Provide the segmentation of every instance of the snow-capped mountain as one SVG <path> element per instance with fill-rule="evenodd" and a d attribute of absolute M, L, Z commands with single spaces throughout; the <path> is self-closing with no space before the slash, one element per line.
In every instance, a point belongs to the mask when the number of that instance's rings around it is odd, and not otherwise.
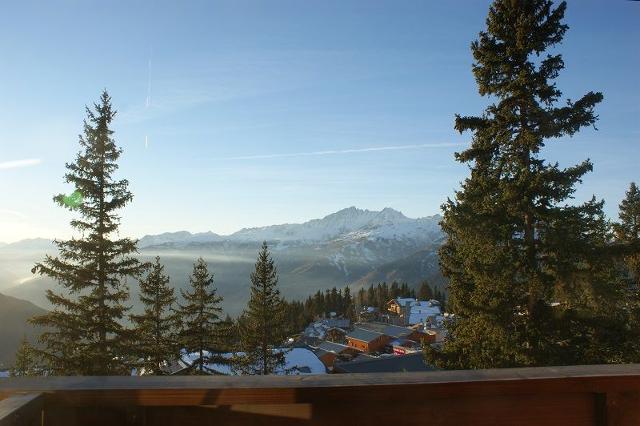
<path fill-rule="evenodd" d="M 224 238 L 210 231 L 208 232 L 197 233 L 193 234 L 187 231 L 179 231 L 177 232 L 168 232 L 156 235 L 147 235 L 141 238 L 138 242 L 138 246 L 142 248 L 147 247 L 168 244 L 172 244 L 183 245 L 191 243 L 203 243 L 220 241 Z"/>
<path fill-rule="evenodd" d="M 155 245 L 201 243 L 224 241 L 252 242 L 257 241 L 310 243 L 315 242 L 370 240 L 410 240 L 420 243 L 433 241 L 439 237 L 441 232 L 439 226 L 440 216 L 436 216 L 414 219 L 408 218 L 400 212 L 390 208 L 386 208 L 380 211 L 372 211 L 349 207 L 320 219 L 316 219 L 300 224 L 285 224 L 243 229 L 228 236 L 221 236 L 211 232 L 207 233 L 193 234 L 185 231 L 144 236 L 139 242 L 139 246 L 143 248 Z"/>
<path fill-rule="evenodd" d="M 429 239 L 439 232 L 439 216 L 416 219 L 411 219 L 405 216 L 401 212 L 388 208 L 378 211 L 363 210 L 355 207 L 350 207 L 329 215 L 321 219 L 316 219 L 300 224 L 288 224 L 246 229 L 241 230 L 231 235 L 231 239 L 253 241 L 259 240 L 276 241 L 325 241 L 338 238 L 357 239 L 363 238 L 374 239 L 396 239 L 400 238 L 421 239 Z"/>

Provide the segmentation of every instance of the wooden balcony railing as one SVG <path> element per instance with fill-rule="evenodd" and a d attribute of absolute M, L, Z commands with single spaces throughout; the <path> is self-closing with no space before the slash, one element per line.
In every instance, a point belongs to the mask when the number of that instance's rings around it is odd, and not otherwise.
<path fill-rule="evenodd" d="M 640 425 L 640 365 L 598 365 L 537 368 L 344 375 L 270 377 L 74 377 L 16 378 L 0 380 L 0 425 L 105 425 L 120 424 L 143 425 L 332 425 L 465 425 Z"/>

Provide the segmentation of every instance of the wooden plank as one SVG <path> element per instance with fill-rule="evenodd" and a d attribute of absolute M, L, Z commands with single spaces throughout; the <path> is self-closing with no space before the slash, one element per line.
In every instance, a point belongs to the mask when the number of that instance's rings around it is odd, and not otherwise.
<path fill-rule="evenodd" d="M 0 401 L 0 426 L 31 426 L 40 425 L 41 423 L 44 400 L 43 395 L 39 393 L 32 393 L 30 394 L 17 394 L 4 399 Z"/>
<path fill-rule="evenodd" d="M 44 417 L 46 426 L 90 424 L 164 425 L 169 424 L 275 424 L 280 425 L 348 423 L 362 424 L 400 421 L 408 425 L 429 423 L 434 425 L 457 424 L 508 424 L 531 425 L 537 424 L 616 425 L 640 424 L 640 365 L 609 365 L 519 369 L 313 376 L 265 377 L 179 377 L 60 377 L 7 379 L 0 381 L 0 394 L 10 395 L 19 392 L 43 392 L 44 396 L 38 397 L 40 411 L 44 400 Z M 24 395 L 15 395 L 3 401 L 12 413 L 18 405 L 28 405 Z"/>
<path fill-rule="evenodd" d="M 477 395 L 497 395 L 543 393 L 553 394 L 566 393 L 599 393 L 633 391 L 640 390 L 640 377 L 579 377 L 577 378 L 523 379 L 504 381 L 483 381 L 443 383 L 377 384 L 368 386 L 359 384 L 348 386 L 316 386 L 300 387 L 298 382 L 294 381 L 292 387 L 268 387 L 269 381 L 264 381 L 261 387 L 249 388 L 242 386 L 235 387 L 219 386 L 216 379 L 208 383 L 209 387 L 204 387 L 202 381 L 184 383 L 171 380 L 164 383 L 166 387 L 144 386 L 144 381 L 139 382 L 139 388 L 132 388 L 131 383 L 122 383 L 122 387 L 100 386 L 99 382 L 91 381 L 93 387 L 80 388 L 73 386 L 65 388 L 62 381 L 57 388 L 39 389 L 47 392 L 47 401 L 55 405 L 80 406 L 103 405 L 169 406 L 190 405 L 231 405 L 247 403 L 258 404 L 280 404 L 351 401 L 372 403 L 411 402 L 418 403 L 426 398 L 459 398 Z M 238 384 L 242 384 L 243 378 L 238 378 Z"/>
<path fill-rule="evenodd" d="M 640 424 L 640 390 L 630 392 L 611 392 L 603 394 L 599 394 L 597 398 L 597 426 L 631 426 Z"/>
<path fill-rule="evenodd" d="M 115 425 L 130 426 L 143 426 L 147 425 L 144 407 L 58 407 L 45 405 L 43 420 L 44 426 L 72 426 L 76 425 L 107 426 Z"/>
<path fill-rule="evenodd" d="M 0 381 L 0 393 L 31 392 L 46 392 L 47 402 L 53 405 L 74 406 L 181 406 L 208 405 L 336 403 L 347 400 L 356 403 L 394 403 L 407 402 L 418 403 L 426 399 L 460 398 L 473 396 L 577 393 L 602 394 L 640 391 L 640 365 L 608 365 L 604 366 L 582 366 L 517 369 L 368 374 L 311 376 L 268 377 L 200 377 L 184 376 L 162 377 L 60 377 L 7 379 Z"/>
<path fill-rule="evenodd" d="M 146 420 L 148 426 L 182 425 L 190 424 L 207 425 L 232 424 L 236 426 L 261 424 L 270 425 L 290 425 L 369 424 L 436 425 L 458 425 L 471 424 L 475 426 L 512 425 L 594 425 L 593 396 L 586 394 L 565 394 L 559 398 L 554 395 L 518 395 L 495 397 L 479 397 L 456 400 L 426 400 L 421 404 L 405 403 L 395 404 L 353 404 L 347 401 L 337 404 L 318 404 L 206 407 L 147 407 Z"/>
<path fill-rule="evenodd" d="M 595 365 L 502 369 L 441 371 L 406 373 L 349 374 L 296 376 L 190 376 L 146 377 L 113 376 L 103 377 L 22 377 L 3 379 L 0 383 L 0 392 L 23 390 L 47 390 L 64 389 L 68 390 L 109 389 L 153 389 L 176 388 L 208 389 L 277 388 L 291 388 L 357 386 L 466 383 L 481 382 L 506 382 L 530 379 L 602 379 L 629 378 L 636 379 L 640 377 L 640 364 L 626 364 L 624 365 Z"/>

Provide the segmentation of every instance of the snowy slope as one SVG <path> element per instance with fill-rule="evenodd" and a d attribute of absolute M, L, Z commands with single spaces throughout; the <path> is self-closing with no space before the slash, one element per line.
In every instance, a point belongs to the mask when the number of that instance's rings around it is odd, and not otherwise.
<path fill-rule="evenodd" d="M 141 248 L 169 244 L 183 245 L 191 243 L 201 243 L 214 242 L 223 240 L 222 237 L 210 231 L 209 232 L 197 233 L 193 234 L 187 231 L 180 231 L 176 232 L 168 232 L 156 235 L 147 235 L 143 237 L 138 241 L 138 246 Z"/>
<path fill-rule="evenodd" d="M 388 208 L 378 211 L 363 210 L 355 207 L 350 207 L 329 215 L 321 219 L 316 219 L 300 224 L 291 224 L 277 225 L 259 228 L 250 228 L 241 230 L 231 235 L 230 239 L 255 241 L 260 240 L 277 241 L 325 241 L 340 237 L 350 239 L 356 239 L 367 238 L 371 239 L 410 238 L 427 235 L 434 232 L 439 232 L 438 217 L 432 217 L 417 219 L 408 218 L 398 211 Z"/>

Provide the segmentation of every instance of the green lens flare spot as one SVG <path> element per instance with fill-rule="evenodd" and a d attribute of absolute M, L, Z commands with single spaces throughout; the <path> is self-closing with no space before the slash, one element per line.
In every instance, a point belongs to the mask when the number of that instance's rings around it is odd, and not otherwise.
<path fill-rule="evenodd" d="M 83 198 L 82 194 L 79 190 L 75 190 L 74 192 L 69 195 L 64 195 L 62 200 L 64 205 L 72 209 L 78 208 L 82 203 L 83 202 Z"/>

